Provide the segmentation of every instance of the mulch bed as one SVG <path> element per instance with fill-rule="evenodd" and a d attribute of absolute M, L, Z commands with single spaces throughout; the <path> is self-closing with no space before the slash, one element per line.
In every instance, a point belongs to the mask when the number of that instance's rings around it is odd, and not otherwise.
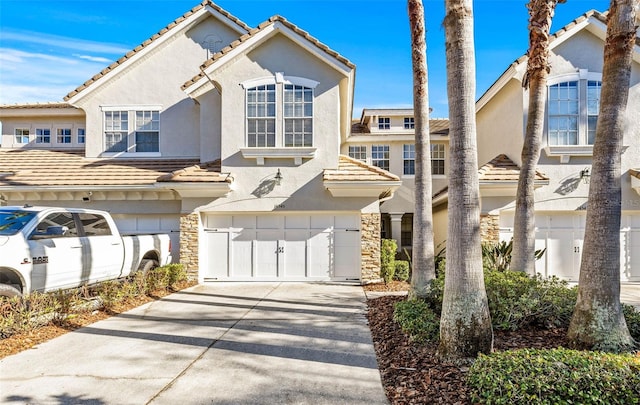
<path fill-rule="evenodd" d="M 396 302 L 404 300 L 405 296 L 385 296 L 368 300 L 368 318 L 384 388 L 391 404 L 471 404 L 471 397 L 465 379 L 468 368 L 442 363 L 436 357 L 437 344 L 422 345 L 411 342 L 393 320 L 393 309 Z M 494 350 L 503 350 L 523 348 L 546 348 L 567 347 L 566 330 L 559 329 L 553 330 L 532 329 L 514 332 L 494 331 Z"/>

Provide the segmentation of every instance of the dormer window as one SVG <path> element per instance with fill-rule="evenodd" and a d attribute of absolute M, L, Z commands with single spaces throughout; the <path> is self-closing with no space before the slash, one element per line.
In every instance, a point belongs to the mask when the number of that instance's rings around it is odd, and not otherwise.
<path fill-rule="evenodd" d="M 378 120 L 378 129 L 383 130 L 389 130 L 390 128 L 390 118 L 388 117 L 379 117 Z"/>

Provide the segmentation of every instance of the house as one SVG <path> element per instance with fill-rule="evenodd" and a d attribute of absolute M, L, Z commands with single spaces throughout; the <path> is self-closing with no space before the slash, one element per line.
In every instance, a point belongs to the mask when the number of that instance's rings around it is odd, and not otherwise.
<path fill-rule="evenodd" d="M 350 134 L 354 85 L 354 64 L 281 16 L 274 16 L 253 29 L 209 0 L 204 1 L 68 94 L 61 103 L 0 106 L 3 133 L 0 154 L 0 202 L 4 205 L 27 204 L 108 209 L 124 232 L 171 232 L 174 254 L 202 282 L 222 280 L 358 280 L 362 283 L 379 279 L 380 200 L 391 196 L 402 183 L 398 177 L 380 168 L 338 153 Z"/>
<path fill-rule="evenodd" d="M 578 280 L 585 224 L 589 180 L 603 66 L 603 50 L 606 32 L 606 15 L 591 10 L 558 31 L 552 38 L 550 45 L 550 70 L 548 84 L 548 98 L 542 149 L 535 180 L 536 249 L 545 249 L 545 254 L 536 263 L 536 273 L 574 281 Z M 514 62 L 476 102 L 480 196 L 481 200 L 481 232 L 484 241 L 494 242 L 512 239 L 516 195 L 527 116 L 528 94 L 522 85 L 527 59 L 523 56 Z M 381 204 L 383 235 L 397 240 L 399 246 L 410 249 L 411 241 L 413 194 L 413 158 L 412 110 L 365 110 L 360 121 L 355 123 L 350 137 L 342 147 L 342 153 L 389 170 L 402 178 L 402 184 L 393 197 Z M 622 158 L 622 174 L 621 281 L 640 281 L 640 38 L 634 53 Z M 430 120 L 432 164 L 434 228 L 436 251 L 443 247 L 447 234 L 448 123 L 444 120 Z"/>
<path fill-rule="evenodd" d="M 397 239 L 399 250 L 411 248 L 415 166 L 414 121 L 412 109 L 363 109 L 360 119 L 351 120 L 355 69 L 353 63 L 279 15 L 253 28 L 206 0 L 67 95 L 62 103 L 0 106 L 3 134 L 0 152 L 0 203 L 94 207 L 108 210 L 126 232 L 171 232 L 175 256 L 202 282 L 221 280 L 357 280 L 363 283 L 379 279 L 380 237 Z M 602 56 L 606 30 L 605 15 L 592 10 L 554 34 L 551 44 L 551 66 L 544 145 L 536 176 L 536 245 L 547 250 L 535 269 L 541 274 L 577 281 L 584 230 L 589 175 L 602 72 Z M 521 86 L 527 59 L 523 57 L 514 62 L 476 102 L 482 233 L 484 241 L 510 240 L 513 230 L 514 203 L 527 114 L 528 92 Z M 623 214 L 621 257 L 623 282 L 640 280 L 640 49 L 635 49 L 622 162 Z M 447 237 L 449 127 L 446 119 L 430 119 L 435 245 L 442 247 Z"/>

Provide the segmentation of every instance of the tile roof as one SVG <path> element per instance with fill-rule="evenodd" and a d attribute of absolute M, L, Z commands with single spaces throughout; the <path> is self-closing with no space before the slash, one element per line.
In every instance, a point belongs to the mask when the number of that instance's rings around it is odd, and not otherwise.
<path fill-rule="evenodd" d="M 216 160 L 216 161 L 198 164 L 174 171 L 170 173 L 160 176 L 156 181 L 163 182 L 199 183 L 206 182 L 231 182 L 232 178 L 227 174 L 221 173 L 221 160 Z"/>
<path fill-rule="evenodd" d="M 640 168 L 636 169 L 630 169 L 629 171 L 630 175 L 637 178 L 638 179 L 640 179 Z"/>
<path fill-rule="evenodd" d="M 178 182 L 199 181 L 221 182 L 227 180 L 227 176 L 215 172 L 219 165 L 203 165 L 204 169 L 200 168 L 198 159 L 99 159 L 85 158 L 83 150 L 10 149 L 12 150 L 0 150 L 0 187 L 54 187 L 95 186 L 151 186 L 158 181 L 174 181 Z"/>
<path fill-rule="evenodd" d="M 204 70 L 218 60 L 268 27 L 278 22 L 282 24 L 307 40 L 324 52 L 333 57 L 353 70 L 356 66 L 347 59 L 318 40 L 307 32 L 301 29 L 294 24 L 290 22 L 280 15 L 276 15 L 271 17 L 266 21 L 258 25 L 258 27 L 250 30 L 247 34 L 243 35 L 215 54 L 209 59 L 202 64 L 200 68 L 202 72 L 190 79 L 182 85 L 182 89 L 184 90 L 204 77 L 205 77 Z"/>
<path fill-rule="evenodd" d="M 507 155 L 501 154 L 496 157 L 478 169 L 479 177 L 479 181 L 513 181 L 517 182 L 520 174 L 520 167 L 513 162 Z M 545 175 L 537 171 L 536 170 L 535 181 L 541 181 L 550 180 Z"/>
<path fill-rule="evenodd" d="M 212 8 L 238 25 L 248 32 L 252 28 L 214 3 L 210 0 L 204 0 L 198 5 L 175 20 L 168 25 L 113 63 L 72 91 L 64 97 L 65 101 L 73 97 L 110 72 L 145 48 L 170 31 L 192 15 L 207 6 Z"/>
<path fill-rule="evenodd" d="M 399 177 L 387 171 L 375 166 L 369 165 L 359 160 L 354 159 L 344 155 L 340 155 L 338 167 L 337 169 L 325 169 L 323 173 L 323 181 L 400 181 Z"/>
<path fill-rule="evenodd" d="M 485 182 L 492 182 L 501 181 L 513 183 L 514 182 L 518 182 L 520 170 L 520 167 L 513 162 L 506 154 L 500 154 L 484 165 L 478 170 L 480 183 Z M 436 199 L 445 196 L 448 192 L 448 186 L 446 186 L 432 195 L 432 199 Z M 542 182 L 548 181 L 550 179 L 540 172 L 536 171 L 535 181 Z"/>
<path fill-rule="evenodd" d="M 71 109 L 79 109 L 67 103 L 61 102 L 45 102 L 43 103 L 36 103 L 14 104 L 0 104 L 0 109 L 36 109 L 41 108 L 62 109 L 68 108 Z"/>
<path fill-rule="evenodd" d="M 436 118 L 429 120 L 429 126 L 430 134 L 438 135 L 442 135 L 446 136 L 449 132 L 449 120 L 445 118 Z M 367 125 L 362 124 L 360 120 L 352 120 L 351 134 L 371 134 L 371 132 Z M 383 133 L 377 133 L 374 135 L 386 135 Z M 406 115 L 414 115 L 411 109 L 411 113 Z"/>

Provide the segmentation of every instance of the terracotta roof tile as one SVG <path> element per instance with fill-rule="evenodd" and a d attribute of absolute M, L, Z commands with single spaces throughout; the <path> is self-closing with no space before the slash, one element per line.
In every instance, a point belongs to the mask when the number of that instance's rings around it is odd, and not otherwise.
<path fill-rule="evenodd" d="M 501 154 L 496 157 L 481 167 L 478 171 L 480 181 L 513 181 L 517 182 L 520 174 L 520 167 L 513 162 L 507 155 Z M 545 175 L 537 171 L 536 172 L 535 180 L 539 181 L 550 180 Z"/>
<path fill-rule="evenodd" d="M 640 179 L 640 168 L 638 169 L 630 169 L 629 171 L 630 175 L 637 178 L 638 179 Z"/>
<path fill-rule="evenodd" d="M 212 56 L 212 57 L 203 63 L 200 68 L 202 72 L 192 78 L 183 84 L 181 88 L 185 89 L 192 85 L 205 76 L 203 71 L 214 63 L 225 55 L 263 30 L 277 22 L 281 23 L 285 26 L 312 43 L 321 50 L 338 60 L 342 63 L 353 69 L 355 65 L 347 59 L 321 42 L 280 15 L 276 15 L 271 17 L 266 21 L 258 25 L 257 28 L 249 30 L 248 33 L 242 36 L 238 39 Z"/>
<path fill-rule="evenodd" d="M 174 28 L 180 23 L 199 10 L 208 6 L 212 8 L 232 21 L 247 31 L 251 30 L 249 26 L 214 3 L 210 0 L 204 0 L 204 1 L 180 17 L 139 45 L 135 47 L 135 48 L 91 78 L 64 97 L 65 102 L 82 91 L 120 65 L 132 57 L 137 53 Z"/>
<path fill-rule="evenodd" d="M 184 183 L 219 182 L 231 182 L 232 178 L 227 174 L 221 173 L 221 160 L 216 160 L 216 161 L 204 163 L 183 168 L 161 176 L 156 180 L 160 182 L 180 182 Z"/>
<path fill-rule="evenodd" d="M 323 175 L 323 181 L 400 181 L 399 177 L 387 171 L 375 166 L 369 165 L 363 162 L 340 154 L 338 168 L 336 169 L 325 169 Z"/>
<path fill-rule="evenodd" d="M 153 185 L 160 177 L 164 177 L 163 181 L 207 181 L 216 182 L 227 181 L 225 176 L 215 173 L 215 164 L 196 170 L 195 167 L 200 167 L 198 159 L 99 159 L 85 158 L 83 150 L 68 150 L 13 149 L 9 150 L 0 150 L 0 187 L 18 187 L 22 186 L 35 187 L 70 186 L 116 186 Z M 202 171 L 199 175 L 193 176 L 197 171 Z M 176 172 L 184 170 L 186 174 Z"/>
<path fill-rule="evenodd" d="M 77 109 L 77 108 L 67 103 L 61 102 L 45 102 L 41 103 L 36 103 L 14 104 L 0 104 L 0 109 L 36 109 L 40 108 L 61 109 L 69 108 L 70 109 Z"/>

